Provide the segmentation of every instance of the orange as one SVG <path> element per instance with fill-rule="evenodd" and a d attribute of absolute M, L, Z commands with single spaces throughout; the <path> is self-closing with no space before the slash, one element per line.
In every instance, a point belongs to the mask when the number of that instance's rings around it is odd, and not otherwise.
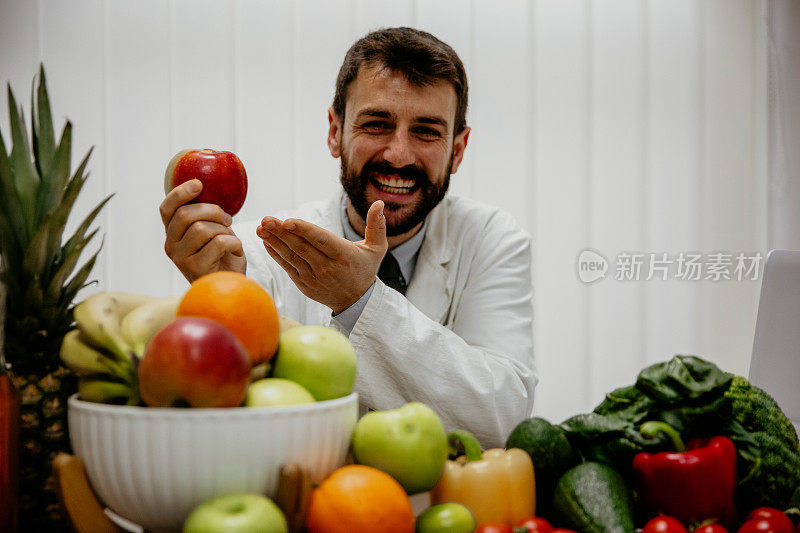
<path fill-rule="evenodd" d="M 413 533 L 415 517 L 407 494 L 399 483 L 389 475 L 375 468 L 362 465 L 347 465 L 335 471 L 312 492 L 306 517 L 306 526 L 309 533 Z"/>
<path fill-rule="evenodd" d="M 231 330 L 245 347 L 254 366 L 272 358 L 277 350 L 279 334 L 279 315 L 270 294 L 256 282 L 240 273 L 221 271 L 206 275 L 194 281 L 181 300 L 177 312 L 177 316 L 195 316 L 214 320 Z"/>

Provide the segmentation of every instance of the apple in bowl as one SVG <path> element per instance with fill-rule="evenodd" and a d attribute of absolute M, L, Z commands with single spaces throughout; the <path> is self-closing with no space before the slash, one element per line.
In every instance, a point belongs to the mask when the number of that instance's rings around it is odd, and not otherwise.
<path fill-rule="evenodd" d="M 211 203 L 219 205 L 224 211 L 232 216 L 238 213 L 244 203 L 248 187 L 246 172 L 242 163 L 236 155 L 228 151 L 218 151 L 210 149 L 187 149 L 179 152 L 170 160 L 165 173 L 164 187 L 166 195 L 174 188 L 183 183 L 195 179 L 199 179 L 203 186 L 201 193 L 189 203 Z"/>
<path fill-rule="evenodd" d="M 250 358 L 246 349 L 231 331 L 215 321 L 198 317 L 179 317 L 160 329 L 149 341 L 138 369 L 140 394 L 146 404 L 155 407 L 189 406 L 194 407 L 237 407 L 244 401 L 250 377 Z"/>

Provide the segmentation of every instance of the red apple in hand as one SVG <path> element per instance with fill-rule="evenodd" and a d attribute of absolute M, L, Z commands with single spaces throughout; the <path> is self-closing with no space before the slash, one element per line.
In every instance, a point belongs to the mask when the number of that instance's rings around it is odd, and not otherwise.
<path fill-rule="evenodd" d="M 232 332 L 217 322 L 199 317 L 179 317 L 160 329 L 149 341 L 138 369 L 140 393 L 146 405 L 160 407 L 178 406 L 205 407 L 237 407 L 244 401 L 250 375 L 250 359 L 247 351 Z"/>
<path fill-rule="evenodd" d="M 192 179 L 198 179 L 203 183 L 203 189 L 199 196 L 193 199 L 190 203 L 211 203 L 219 205 L 224 211 L 232 216 L 238 212 L 244 203 L 247 191 L 247 176 L 243 165 L 237 156 L 231 152 L 206 149 L 190 149 L 179 152 L 170 160 L 165 173 L 165 193 L 169 193 L 174 187 Z"/>

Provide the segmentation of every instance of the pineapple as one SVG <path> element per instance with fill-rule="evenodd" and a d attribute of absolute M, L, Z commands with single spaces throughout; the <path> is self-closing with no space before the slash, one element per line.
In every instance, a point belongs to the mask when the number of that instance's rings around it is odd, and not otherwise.
<path fill-rule="evenodd" d="M 63 336 L 72 326 L 73 298 L 85 286 L 100 249 L 78 267 L 79 257 L 98 230 L 88 230 L 110 196 L 93 209 L 71 236 L 64 238 L 65 223 L 87 177 L 85 172 L 91 149 L 71 176 L 71 123 L 67 121 L 56 144 L 43 66 L 39 69 L 38 86 L 31 94 L 32 144 L 29 144 L 24 116 L 8 86 L 8 100 L 12 148 L 9 154 L 0 131 L 0 280 L 5 292 L 4 335 L 1 348 L 10 366 L 21 398 L 19 520 L 21 531 L 56 531 L 66 527 L 61 518 L 52 478 L 52 461 L 56 453 L 70 450 L 67 426 L 67 397 L 76 391 L 76 377 L 60 364 L 59 351 Z"/>

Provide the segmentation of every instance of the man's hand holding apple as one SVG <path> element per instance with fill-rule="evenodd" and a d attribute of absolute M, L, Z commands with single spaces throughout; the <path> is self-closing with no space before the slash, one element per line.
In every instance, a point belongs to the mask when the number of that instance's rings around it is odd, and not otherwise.
<path fill-rule="evenodd" d="M 168 256 L 190 282 L 208 273 L 224 270 L 246 273 L 246 261 L 241 242 L 231 229 L 232 217 L 215 204 L 205 203 L 188 204 L 202 192 L 202 183 L 198 180 L 192 180 L 181 184 L 170 191 L 160 206 L 160 214 L 166 230 L 165 250 Z"/>
<path fill-rule="evenodd" d="M 273 217 L 265 217 L 257 231 L 271 257 L 284 269 L 300 291 L 308 297 L 329 307 L 337 315 L 357 301 L 369 288 L 375 280 L 381 262 L 388 248 L 385 217 L 383 213 L 383 202 L 379 201 L 372 204 L 367 215 L 364 241 L 351 242 L 311 223 L 297 219 L 280 220 Z"/>

